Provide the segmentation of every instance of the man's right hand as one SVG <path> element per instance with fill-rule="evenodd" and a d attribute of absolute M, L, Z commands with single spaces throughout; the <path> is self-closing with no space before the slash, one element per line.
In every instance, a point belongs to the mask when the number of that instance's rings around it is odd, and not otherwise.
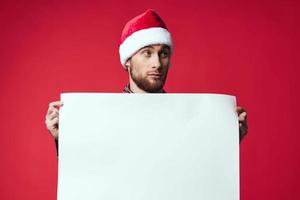
<path fill-rule="evenodd" d="M 49 105 L 48 111 L 47 111 L 45 123 L 47 128 L 52 136 L 55 140 L 58 140 L 59 130 L 59 109 L 57 109 L 61 106 L 63 106 L 63 103 L 60 101 L 54 101 L 56 102 L 51 102 Z"/>

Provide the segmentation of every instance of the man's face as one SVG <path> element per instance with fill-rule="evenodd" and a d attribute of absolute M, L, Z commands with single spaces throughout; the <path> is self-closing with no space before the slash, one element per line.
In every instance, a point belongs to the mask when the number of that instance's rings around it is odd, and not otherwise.
<path fill-rule="evenodd" d="M 131 57 L 132 58 L 125 63 L 128 65 L 129 74 L 131 78 L 138 87 L 143 90 L 147 92 L 159 92 L 162 90 L 167 77 L 167 75 L 170 63 L 170 48 L 165 45 L 150 45 L 152 46 L 147 46 L 141 49 Z"/>

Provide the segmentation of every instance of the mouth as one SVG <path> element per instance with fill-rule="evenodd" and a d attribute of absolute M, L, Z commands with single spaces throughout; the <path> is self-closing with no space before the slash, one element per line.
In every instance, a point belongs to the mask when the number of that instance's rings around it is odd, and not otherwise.
<path fill-rule="evenodd" d="M 162 77 L 162 74 L 161 73 L 151 72 L 147 74 L 149 77 L 156 78 L 157 79 Z"/>

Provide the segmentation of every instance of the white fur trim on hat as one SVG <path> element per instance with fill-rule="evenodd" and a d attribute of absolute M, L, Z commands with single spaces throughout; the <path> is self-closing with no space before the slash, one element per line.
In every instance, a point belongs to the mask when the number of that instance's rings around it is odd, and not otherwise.
<path fill-rule="evenodd" d="M 170 47 L 171 52 L 172 54 L 173 49 L 173 45 L 171 35 L 166 28 L 155 27 L 153 28 L 143 29 L 136 32 L 131 35 L 121 44 L 119 48 L 120 60 L 123 66 L 125 67 L 125 65 L 126 61 L 140 49 L 144 47 L 149 45 L 160 44 L 164 44 Z"/>

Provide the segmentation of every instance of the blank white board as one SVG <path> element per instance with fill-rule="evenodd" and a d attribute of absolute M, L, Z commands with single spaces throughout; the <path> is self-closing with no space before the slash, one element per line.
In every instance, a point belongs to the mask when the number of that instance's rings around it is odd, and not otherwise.
<path fill-rule="evenodd" d="M 215 94 L 137 94 L 93 93 L 65 93 L 60 96 L 64 104 L 60 109 L 59 130 L 59 166 L 58 189 L 58 200 L 209 200 L 239 200 L 239 146 L 238 119 L 236 111 L 236 101 L 234 96 Z"/>

